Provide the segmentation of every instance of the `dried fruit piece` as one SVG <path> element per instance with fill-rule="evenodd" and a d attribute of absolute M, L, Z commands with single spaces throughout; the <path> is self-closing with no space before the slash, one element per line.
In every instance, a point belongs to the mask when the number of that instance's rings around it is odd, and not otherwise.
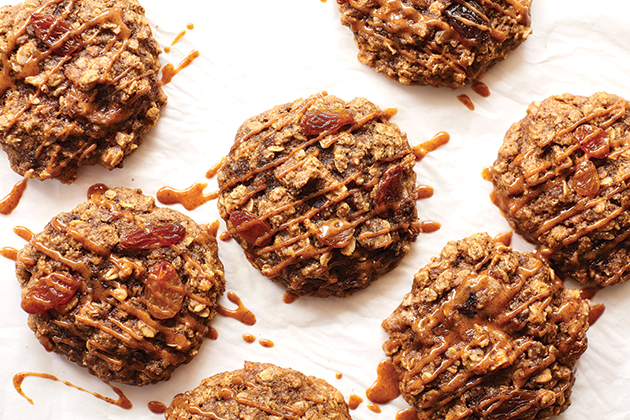
<path fill-rule="evenodd" d="M 600 186 L 600 182 L 596 166 L 588 159 L 580 162 L 576 165 L 576 169 L 573 177 L 571 183 L 576 192 L 582 196 L 593 196 L 598 193 Z"/>
<path fill-rule="evenodd" d="M 320 109 L 318 110 L 310 110 L 306 112 L 301 121 L 301 127 L 305 135 L 312 135 L 317 136 L 323 133 L 334 133 L 344 126 L 354 124 L 355 120 L 351 112 L 345 109 Z"/>
<path fill-rule="evenodd" d="M 581 150 L 585 153 L 587 158 L 592 157 L 600 158 L 601 159 L 606 158 L 610 150 L 610 146 L 608 134 L 599 128 L 595 129 L 590 125 L 586 124 L 583 124 L 576 129 L 574 133 L 575 139 L 580 145 Z"/>
<path fill-rule="evenodd" d="M 479 4 L 471 0 L 465 3 L 467 4 L 453 3 L 445 9 L 445 12 L 448 22 L 461 38 L 464 43 L 474 45 L 488 41 L 489 36 L 487 31 L 479 27 L 486 27 L 486 23 L 482 17 L 477 13 L 483 12 L 483 8 Z M 469 5 L 472 9 L 468 7 Z"/>
<path fill-rule="evenodd" d="M 51 309 L 57 309 L 68 302 L 80 287 L 81 282 L 69 273 L 63 272 L 54 272 L 46 276 L 39 278 L 34 285 L 27 288 L 22 298 L 21 306 L 24 311 L 30 314 L 42 314 Z"/>
<path fill-rule="evenodd" d="M 354 227 L 347 221 L 340 219 L 332 219 L 334 220 L 327 221 L 321 224 L 318 229 L 317 236 L 318 240 L 325 245 L 337 248 L 343 248 L 350 244 L 353 238 L 354 232 Z"/>
<path fill-rule="evenodd" d="M 145 297 L 148 312 L 156 319 L 169 319 L 175 316 L 181 309 L 183 302 L 185 290 L 180 278 L 172 264 L 164 261 L 159 261 L 150 268 L 149 273 L 145 281 Z"/>
<path fill-rule="evenodd" d="M 79 45 L 78 40 L 74 37 L 68 36 L 71 30 L 71 28 L 69 24 L 52 15 L 32 14 L 31 21 L 37 38 L 49 47 L 53 48 L 54 52 L 60 55 L 66 55 L 75 51 Z M 60 43 L 62 38 L 66 39 Z"/>
<path fill-rule="evenodd" d="M 378 207 L 393 201 L 398 190 L 402 174 L 402 168 L 400 165 L 396 165 L 387 169 L 379 182 L 375 198 L 375 202 Z"/>
<path fill-rule="evenodd" d="M 261 238 L 265 237 L 267 233 L 271 231 L 271 228 L 265 221 L 261 220 L 253 214 L 245 210 L 239 210 L 231 213 L 229 217 L 230 222 L 239 235 L 243 237 L 247 241 L 256 245 L 262 246 L 269 242 L 270 237 L 266 238 L 262 243 L 257 243 Z"/>
<path fill-rule="evenodd" d="M 169 246 L 177 243 L 184 239 L 187 230 L 180 224 L 176 222 L 165 222 L 163 223 L 153 223 L 143 227 L 134 229 L 124 234 L 120 239 L 121 245 L 126 248 L 137 249 L 151 249 L 163 246 Z"/>

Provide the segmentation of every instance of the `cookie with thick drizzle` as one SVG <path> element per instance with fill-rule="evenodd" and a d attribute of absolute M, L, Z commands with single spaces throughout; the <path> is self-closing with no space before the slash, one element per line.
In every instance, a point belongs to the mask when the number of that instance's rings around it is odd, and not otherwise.
<path fill-rule="evenodd" d="M 142 135 L 156 124 L 161 109 L 167 101 L 159 82 L 159 46 L 153 37 L 143 9 L 136 0 L 36 0 L 0 9 L 0 42 L 3 46 L 0 52 L 0 144 L 8 156 L 12 169 L 21 175 L 42 179 L 54 178 L 66 183 L 74 182 L 79 166 L 98 164 L 110 170 L 123 165 L 123 158 L 136 150 L 142 141 Z"/>
<path fill-rule="evenodd" d="M 68 213 L 60 213 L 18 253 L 16 265 L 17 277 L 23 287 L 21 306 L 29 314 L 28 323 L 46 350 L 65 355 L 69 360 L 87 368 L 102 380 L 134 385 L 144 385 L 169 379 L 175 367 L 192 360 L 202 343 L 216 312 L 217 302 L 225 288 L 223 266 L 219 259 L 216 240 L 206 227 L 171 209 L 155 207 L 154 199 L 128 188 L 94 189 L 89 200 Z"/>
<path fill-rule="evenodd" d="M 359 51 L 358 60 L 386 76 L 403 84 L 445 86 L 454 89 L 478 80 L 496 63 L 506 58 L 508 52 L 518 47 L 530 34 L 530 0 L 337 0 L 341 14 L 341 23 L 352 30 Z"/>
<path fill-rule="evenodd" d="M 561 277 L 570 278 L 582 283 L 596 283 L 602 286 L 617 284 L 630 278 L 630 117 L 630 102 L 618 96 L 600 92 L 588 97 L 568 94 L 558 95 L 530 104 L 525 117 L 509 129 L 489 175 L 494 185 L 493 200 L 516 231 L 537 245 L 542 256 L 548 259 Z"/>
<path fill-rule="evenodd" d="M 391 109 L 383 110 L 361 97 L 349 102 L 324 94 L 317 95 L 276 107 L 246 121 L 237 132 L 236 140 L 218 176 L 220 191 L 218 206 L 231 235 L 241 244 L 250 262 L 266 276 L 285 285 L 293 295 L 348 296 L 395 267 L 410 250 L 410 245 L 421 231 L 415 204 L 415 158 L 404 134 L 389 120 L 394 113 Z"/>
<path fill-rule="evenodd" d="M 520 253 L 484 234 L 476 234 L 462 240 L 449 242 L 437 257 L 415 275 L 412 288 L 400 305 L 382 324 L 390 337 L 383 347 L 399 374 L 400 390 L 405 400 L 417 410 L 419 420 L 451 419 L 542 420 L 558 414 L 569 406 L 576 362 L 587 346 L 586 332 L 589 326 L 589 301 L 581 298 L 579 290 L 565 289 L 548 264 L 533 253 Z"/>

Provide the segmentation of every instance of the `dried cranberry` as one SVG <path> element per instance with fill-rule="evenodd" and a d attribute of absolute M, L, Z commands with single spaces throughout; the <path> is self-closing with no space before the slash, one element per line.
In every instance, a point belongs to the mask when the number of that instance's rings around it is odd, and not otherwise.
<path fill-rule="evenodd" d="M 399 164 L 389 168 L 388 168 L 383 175 L 378 185 L 375 197 L 375 202 L 378 207 L 394 200 L 397 193 L 402 175 L 402 168 Z"/>
<path fill-rule="evenodd" d="M 271 228 L 265 221 L 261 220 L 253 214 L 245 210 L 238 210 L 231 213 L 229 217 L 230 222 L 238 234 L 247 241 L 256 245 L 262 246 L 269 242 L 270 238 L 266 238 L 262 243 L 257 243 L 271 231 Z"/>
<path fill-rule="evenodd" d="M 305 135 L 312 135 L 317 136 L 323 133 L 329 133 L 329 134 L 337 132 L 341 127 L 354 124 L 355 120 L 351 112 L 344 109 L 324 109 L 322 110 L 310 110 L 306 112 L 301 121 L 301 127 Z"/>
<path fill-rule="evenodd" d="M 445 10 L 447 20 L 450 25 L 462 39 L 464 43 L 476 45 L 488 41 L 489 36 L 488 32 L 481 29 L 475 25 L 483 26 L 487 25 L 483 18 L 478 14 L 479 10 L 483 12 L 483 8 L 479 4 L 472 0 L 465 3 L 466 5 L 454 2 L 449 6 Z M 470 21 L 473 25 L 469 25 L 465 22 Z M 468 7 L 470 5 L 472 9 Z"/>
<path fill-rule="evenodd" d="M 151 249 L 163 246 L 169 246 L 177 243 L 184 239 L 187 230 L 180 224 L 176 222 L 151 223 L 144 227 L 134 229 L 126 233 L 120 238 L 120 242 L 123 247 L 133 249 Z"/>
<path fill-rule="evenodd" d="M 23 310 L 30 314 L 42 314 L 51 309 L 58 309 L 69 301 L 80 287 L 81 283 L 70 274 L 65 272 L 59 273 L 55 272 L 40 278 L 31 286 L 26 289 L 26 293 L 22 296 L 21 306 Z"/>
<path fill-rule="evenodd" d="M 79 42 L 76 37 L 70 37 L 59 44 L 59 41 L 71 31 L 71 28 L 69 24 L 52 15 L 48 15 L 32 14 L 31 21 L 37 38 L 49 47 L 54 47 L 53 51 L 60 55 L 66 55 L 75 51 L 78 47 Z"/>
<path fill-rule="evenodd" d="M 571 183 L 572 186 L 577 193 L 582 196 L 593 196 L 598 193 L 600 186 L 600 181 L 596 166 L 589 160 L 583 160 L 577 164 Z"/>
<path fill-rule="evenodd" d="M 184 297 L 183 293 L 185 290 L 180 278 L 172 264 L 164 261 L 159 261 L 150 268 L 149 273 L 145 281 L 145 291 L 144 293 L 148 312 L 156 319 L 169 319 L 175 316 L 180 310 L 182 306 Z"/>

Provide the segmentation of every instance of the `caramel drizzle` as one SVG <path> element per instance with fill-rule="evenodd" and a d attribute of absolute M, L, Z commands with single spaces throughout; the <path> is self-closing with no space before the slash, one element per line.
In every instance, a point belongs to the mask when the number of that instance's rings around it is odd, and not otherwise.
<path fill-rule="evenodd" d="M 0 256 L 9 259 L 13 261 L 17 261 L 18 250 L 14 248 L 10 247 L 3 247 L 1 248 L 0 249 Z"/>
<path fill-rule="evenodd" d="M 411 50 L 396 38 L 401 38 L 407 42 L 416 45 L 416 38 L 425 39 L 429 27 L 444 32 L 449 36 L 459 38 L 459 34 L 446 21 L 422 12 L 402 1 L 393 0 L 376 0 L 376 6 L 361 6 L 357 0 L 348 0 L 350 5 L 364 14 L 373 17 L 369 22 L 361 21 L 349 16 L 344 17 L 355 34 L 366 33 L 370 36 L 378 39 L 393 50 L 398 52 L 414 62 L 431 70 L 432 64 L 424 62 Z M 447 53 L 445 43 L 440 46 L 435 41 L 424 45 L 422 53 L 429 54 L 435 54 L 438 60 L 452 68 L 456 72 L 474 78 L 475 74 L 471 74 L 467 64 L 458 62 L 454 57 Z M 480 10 L 474 9 L 478 15 L 486 24 L 478 24 L 458 15 L 453 17 L 469 26 L 473 26 L 488 33 L 492 38 L 499 42 L 503 42 L 507 37 L 506 33 L 489 26 L 490 20 Z M 483 5 L 488 5 L 503 14 L 525 23 L 529 16 L 529 9 L 515 0 L 508 1 L 517 12 L 516 14 L 499 6 L 497 2 L 490 0 L 482 0 Z M 397 37 L 387 37 L 380 34 L 391 33 Z"/>
<path fill-rule="evenodd" d="M 237 308 L 231 310 L 224 307 L 218 304 L 217 311 L 222 316 L 233 318 L 244 324 L 249 326 L 254 325 L 257 321 L 255 314 L 245 307 L 241 300 L 236 293 L 231 291 L 227 293 L 228 300 L 237 305 Z"/>
<path fill-rule="evenodd" d="M 11 192 L 0 201 L 0 214 L 5 215 L 11 214 L 13 210 L 17 207 L 26 188 L 28 182 L 28 178 L 24 178 L 16 184 L 14 186 Z"/>
<path fill-rule="evenodd" d="M 204 195 L 203 190 L 207 187 L 208 183 L 196 182 L 191 186 L 180 191 L 170 187 L 163 187 L 158 190 L 156 196 L 159 202 L 166 205 L 181 204 L 186 210 L 191 211 L 212 200 L 216 199 L 219 194 L 218 190 Z"/>
<path fill-rule="evenodd" d="M 180 63 L 177 67 L 170 63 L 164 66 L 162 72 L 161 85 L 163 86 L 171 82 L 174 76 L 178 74 L 182 70 L 187 67 L 196 59 L 201 55 L 197 50 L 192 50 Z"/>
<path fill-rule="evenodd" d="M 34 406 L 34 401 L 23 392 L 22 388 L 22 384 L 26 377 L 37 377 L 51 380 L 62 383 L 67 386 L 92 395 L 97 398 L 110 404 L 115 405 L 121 408 L 129 410 L 133 406 L 130 400 L 125 395 L 121 389 L 113 386 L 106 382 L 119 397 L 116 401 L 112 398 L 104 396 L 98 393 L 92 392 L 73 384 L 68 381 L 62 380 L 52 374 L 31 372 L 21 372 L 14 375 L 13 380 L 13 384 L 16 391 L 30 403 Z"/>
<path fill-rule="evenodd" d="M 576 167 L 574 154 L 580 149 L 580 144 L 571 144 L 561 153 L 556 156 L 554 169 L 550 169 L 551 163 L 547 162 L 531 168 L 515 180 L 513 185 L 509 187 L 506 194 L 493 193 L 492 198 L 495 204 L 504 211 L 515 216 L 521 208 L 553 188 L 567 188 L 567 179 L 574 175 Z M 627 190 L 630 173 L 624 173 L 602 191 L 593 197 L 585 196 L 580 198 L 574 205 L 563 210 L 557 215 L 549 217 L 541 223 L 532 236 L 536 241 L 543 242 L 538 238 L 544 238 L 555 227 L 572 219 L 586 210 L 594 208 L 601 203 L 611 200 L 615 195 L 620 194 Z M 630 109 L 628 101 L 621 101 L 611 108 L 600 110 L 584 116 L 577 121 L 558 131 L 558 136 L 569 136 L 580 126 L 599 118 L 607 118 L 597 126 L 602 130 L 609 128 Z M 543 255 L 549 255 L 562 246 L 569 246 L 590 233 L 603 227 L 630 208 L 630 202 L 621 205 L 606 217 L 584 226 L 580 226 L 574 234 L 566 238 L 553 248 L 546 248 L 542 250 Z M 613 240 L 609 241 L 597 250 L 595 255 L 602 255 L 630 236 L 630 232 L 622 232 Z M 530 161 L 535 158 L 534 154 L 536 149 L 532 148 L 516 157 L 512 164 L 519 167 L 524 161 Z M 610 143 L 611 151 L 608 156 L 608 160 L 621 149 L 625 150 L 629 146 L 628 139 L 624 137 L 616 144 Z M 528 182 L 527 178 L 538 175 L 538 180 Z M 617 272 L 611 282 L 621 276 L 624 272 Z"/>
<path fill-rule="evenodd" d="M 504 285 L 498 298 L 493 299 L 492 308 L 482 309 L 488 313 L 474 314 L 471 318 L 465 317 L 450 318 L 467 300 L 472 293 L 487 288 L 488 277 L 500 260 L 500 255 L 511 248 L 500 246 L 496 255 L 479 263 L 471 274 L 463 280 L 462 284 L 450 292 L 444 302 L 438 306 L 428 316 L 417 319 L 412 328 L 419 341 L 435 343 L 423 357 L 416 359 L 408 371 L 403 374 L 408 379 L 407 392 L 413 392 L 424 388 L 443 374 L 469 350 L 480 345 L 482 341 L 490 339 L 490 333 L 495 338 L 485 348 L 485 354 L 477 364 L 464 370 L 460 370 L 445 384 L 440 384 L 439 392 L 422 401 L 421 408 L 426 413 L 430 413 L 460 396 L 483 381 L 483 376 L 476 376 L 474 372 L 487 370 L 494 363 L 493 358 L 503 350 L 511 347 L 512 351 L 506 353 L 506 365 L 511 365 L 529 349 L 536 344 L 535 340 L 524 337 L 516 340 L 518 346 L 507 346 L 507 337 L 502 331 L 500 327 L 509 323 L 514 323 L 519 315 L 534 302 L 540 302 L 539 310 L 543 312 L 550 306 L 555 292 L 561 285 L 558 279 L 554 278 L 551 292 L 547 296 L 535 295 L 508 312 L 500 312 L 505 308 L 520 294 L 527 280 L 540 270 L 542 263 L 539 259 L 530 267 L 522 266 L 518 268 L 518 279 L 515 284 Z M 556 360 L 557 350 L 551 352 L 541 364 L 529 369 L 524 369 L 519 379 L 513 382 L 518 391 L 526 382 L 531 375 L 544 369 Z M 484 415 L 489 414 L 511 398 L 511 394 L 506 391 L 495 398 L 484 402 L 483 407 L 493 403 Z M 551 314 L 550 322 L 571 318 L 574 314 L 570 312 L 571 301 L 567 308 L 560 308 Z M 474 330 L 476 325 L 483 328 L 486 332 L 473 340 L 466 338 L 467 330 Z M 450 325 L 449 330 L 444 335 L 434 334 L 433 329 L 441 325 Z M 436 359 L 448 350 L 457 352 L 436 365 Z M 518 324 L 522 325 L 529 320 L 524 320 Z"/>
<path fill-rule="evenodd" d="M 129 294 L 126 284 L 104 279 L 88 283 L 94 274 L 88 262 L 67 258 L 58 251 L 48 247 L 35 238 L 29 238 L 32 244 L 39 252 L 81 274 L 86 283 L 81 289 L 84 306 L 96 301 L 106 302 L 112 306 L 140 320 L 158 333 L 173 350 L 159 349 L 148 339 L 113 316 L 115 310 L 103 312 L 98 306 L 92 305 L 93 312 L 105 317 L 105 321 L 91 319 L 87 316 L 75 314 L 73 318 L 84 324 L 100 330 L 123 342 L 128 346 L 144 350 L 153 360 L 164 360 L 171 364 L 180 364 L 187 358 L 181 351 L 190 347 L 191 343 L 186 337 L 173 331 L 156 320 L 144 309 L 131 304 L 126 299 Z M 63 222 L 56 216 L 51 222 L 51 226 L 58 231 L 64 233 L 81 244 L 85 249 L 108 260 L 121 271 L 123 276 L 128 276 L 134 273 L 141 277 L 146 271 L 143 265 L 123 257 L 115 257 L 108 248 L 87 238 L 69 224 Z M 58 320 L 52 320 L 57 326 L 67 330 L 80 340 L 65 342 L 71 346 L 85 348 L 109 364 L 122 367 L 122 361 L 107 353 L 106 349 L 101 348 L 71 323 Z M 113 213 L 115 217 L 122 217 L 133 221 L 133 215 L 125 211 L 121 211 L 116 203 L 104 199 L 101 195 L 102 189 L 92 189 L 91 199 Z M 174 316 L 178 322 L 183 323 L 205 335 L 209 328 L 190 314 Z M 183 285 L 172 289 L 183 295 L 211 308 L 215 305 L 206 299 L 191 292 Z M 195 268 L 205 277 L 214 280 L 213 276 L 205 272 L 200 265 L 196 263 Z M 189 262 L 195 262 L 172 245 L 172 249 Z M 113 291 L 120 289 L 126 293 L 122 298 Z M 112 287 L 106 289 L 101 281 L 108 282 Z M 133 369 L 142 370 L 143 366 L 127 366 Z"/>

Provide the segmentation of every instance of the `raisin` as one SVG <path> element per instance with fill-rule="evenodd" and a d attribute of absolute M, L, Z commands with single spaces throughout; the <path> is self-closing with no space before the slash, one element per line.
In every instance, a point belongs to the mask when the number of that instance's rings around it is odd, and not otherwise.
<path fill-rule="evenodd" d="M 519 390 L 510 392 L 509 399 L 504 401 L 495 409 L 489 414 L 488 419 L 495 420 L 507 420 L 517 418 L 525 419 L 526 418 L 530 418 L 541 409 L 539 398 L 535 391 Z"/>
<path fill-rule="evenodd" d="M 305 135 L 310 136 L 317 136 L 323 133 L 331 134 L 337 132 L 341 127 L 354 124 L 355 120 L 351 112 L 344 109 L 325 109 L 321 110 L 311 110 L 307 111 L 301 121 L 301 127 Z"/>
<path fill-rule="evenodd" d="M 600 186 L 600 181 L 596 166 L 589 160 L 583 160 L 576 165 L 576 169 L 571 182 L 572 186 L 577 193 L 582 196 L 593 196 L 598 193 Z"/>
<path fill-rule="evenodd" d="M 397 193 L 402 175 L 402 168 L 399 164 L 389 168 L 388 168 L 383 175 L 378 185 L 375 197 L 375 202 L 378 207 L 389 203 L 394 200 Z"/>
<path fill-rule="evenodd" d="M 335 248 L 344 248 L 350 244 L 354 236 L 354 227 L 347 221 L 339 219 L 334 219 L 329 221 L 328 221 L 319 226 L 317 234 L 318 240 L 325 245 Z"/>
<path fill-rule="evenodd" d="M 162 223 L 153 223 L 141 228 L 137 228 L 125 233 L 120 239 L 120 242 L 123 247 L 133 249 L 152 249 L 164 246 L 169 246 L 177 243 L 184 239 L 187 230 L 181 224 L 174 222 L 164 222 Z"/>
<path fill-rule="evenodd" d="M 34 285 L 27 288 L 25 293 L 22 298 L 21 306 L 24 311 L 30 314 L 42 314 L 51 309 L 58 309 L 69 301 L 80 287 L 81 283 L 70 274 L 65 272 L 58 273 L 54 272 L 37 280 Z"/>
<path fill-rule="evenodd" d="M 453 3 L 446 8 L 445 12 L 447 20 L 450 25 L 457 33 L 461 38 L 464 43 L 474 45 L 489 41 L 488 31 L 480 29 L 477 25 L 482 26 L 486 26 L 486 21 L 477 13 L 484 10 L 476 1 L 466 1 L 466 5 L 457 3 Z M 474 24 L 469 26 L 466 21 Z M 472 9 L 467 6 L 472 6 Z"/>
<path fill-rule="evenodd" d="M 156 319 L 169 319 L 175 316 L 180 310 L 183 304 L 184 294 L 185 290 L 180 278 L 172 264 L 164 261 L 159 261 L 150 268 L 149 273 L 145 281 L 145 289 L 144 294 L 148 312 Z"/>
<path fill-rule="evenodd" d="M 576 142 L 579 144 L 581 149 L 585 154 L 587 158 L 592 157 L 603 159 L 606 158 L 610 150 L 610 144 L 608 134 L 604 131 L 598 128 L 594 129 L 591 125 L 583 124 L 576 129 L 574 134 Z"/>
<path fill-rule="evenodd" d="M 266 245 L 272 239 L 266 235 L 271 231 L 271 227 L 267 223 L 251 213 L 245 210 L 238 210 L 231 213 L 229 217 L 230 222 L 238 234 L 247 241 L 255 245 L 262 246 Z"/>
<path fill-rule="evenodd" d="M 72 53 L 79 47 L 79 43 L 76 37 L 70 37 L 60 44 L 58 42 L 72 30 L 69 24 L 52 15 L 48 15 L 32 14 L 31 21 L 37 38 L 49 47 L 54 47 L 53 51 L 60 55 L 66 55 Z"/>

